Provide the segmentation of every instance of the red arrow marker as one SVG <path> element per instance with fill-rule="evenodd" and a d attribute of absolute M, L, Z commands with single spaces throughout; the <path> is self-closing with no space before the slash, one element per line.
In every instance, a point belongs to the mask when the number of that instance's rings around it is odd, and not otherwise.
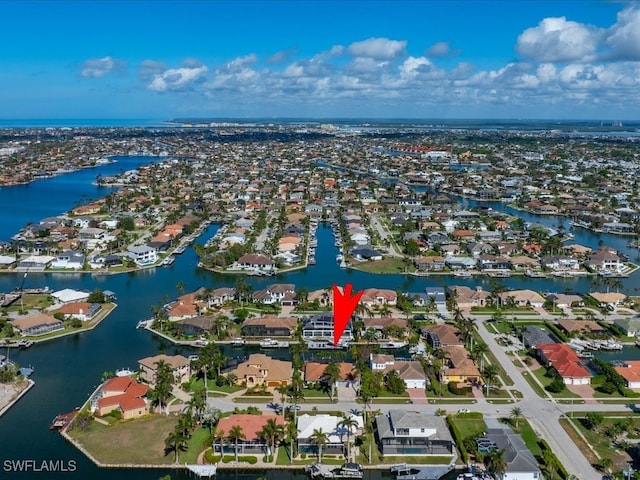
<path fill-rule="evenodd" d="M 334 345 L 336 347 L 350 319 L 353 314 L 358 303 L 363 294 L 363 291 L 356 293 L 353 297 L 351 296 L 352 286 L 349 282 L 345 286 L 343 295 L 335 284 L 333 286 L 333 304 L 334 326 Z"/>

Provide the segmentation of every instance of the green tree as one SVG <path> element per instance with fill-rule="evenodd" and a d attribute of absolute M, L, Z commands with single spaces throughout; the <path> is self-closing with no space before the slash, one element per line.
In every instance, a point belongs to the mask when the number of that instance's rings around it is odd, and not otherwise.
<path fill-rule="evenodd" d="M 229 430 L 228 437 L 234 444 L 235 461 L 238 462 L 238 445 L 240 440 L 246 439 L 246 436 L 243 431 L 241 426 L 237 425 L 233 425 Z"/>
<path fill-rule="evenodd" d="M 321 429 L 314 429 L 312 433 L 309 438 L 311 443 L 315 444 L 318 450 L 318 461 L 321 462 L 322 460 L 322 447 L 328 443 L 329 439 L 329 434 Z"/>
<path fill-rule="evenodd" d="M 522 411 L 520 407 L 513 407 L 510 412 L 510 418 L 513 420 L 515 429 L 516 428 L 517 430 L 519 426 L 519 421 L 522 416 Z"/>
<path fill-rule="evenodd" d="M 269 455 L 275 455 L 276 443 L 283 438 L 285 433 L 284 426 L 280 424 L 278 424 L 275 418 L 271 418 L 266 421 L 263 427 L 261 433 L 263 437 L 268 441 Z"/>
<path fill-rule="evenodd" d="M 334 399 L 334 391 L 336 382 L 340 379 L 340 367 L 338 363 L 333 361 L 326 366 L 324 371 L 322 375 L 322 381 L 326 384 L 328 388 L 330 393 L 330 398 L 332 402 Z"/>
<path fill-rule="evenodd" d="M 502 450 L 495 450 L 491 452 L 486 454 L 484 458 L 484 462 L 487 469 L 495 478 L 501 478 L 502 474 L 505 473 L 507 465 L 504 456 L 505 452 L 503 448 Z"/>
<path fill-rule="evenodd" d="M 385 378 L 385 385 L 388 391 L 394 394 L 400 395 L 406 391 L 406 383 L 399 375 L 396 370 L 390 370 L 387 374 Z"/>
<path fill-rule="evenodd" d="M 187 450 L 187 439 L 182 432 L 176 429 L 170 433 L 165 440 L 165 454 L 166 454 L 174 450 L 175 454 L 175 463 L 179 463 L 179 452 Z"/>
<path fill-rule="evenodd" d="M 155 382 L 154 388 L 149 391 L 148 397 L 152 399 L 160 408 L 167 407 L 166 413 L 168 416 L 168 407 L 167 403 L 171 395 L 173 387 L 174 377 L 172 367 L 163 360 L 161 360 L 155 363 L 156 367 Z"/>
<path fill-rule="evenodd" d="M 106 300 L 104 294 L 102 290 L 95 288 L 91 293 L 87 299 L 88 304 L 89 303 L 98 303 L 100 304 L 105 303 Z"/>
<path fill-rule="evenodd" d="M 345 416 L 338 422 L 337 426 L 343 431 L 347 433 L 346 457 L 347 461 L 350 461 L 351 445 L 351 435 L 353 430 L 358 427 L 358 423 L 356 419 L 350 416 Z"/>

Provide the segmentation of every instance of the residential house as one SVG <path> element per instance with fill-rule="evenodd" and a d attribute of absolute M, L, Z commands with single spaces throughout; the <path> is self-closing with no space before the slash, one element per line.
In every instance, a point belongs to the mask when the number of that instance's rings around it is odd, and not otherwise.
<path fill-rule="evenodd" d="M 550 344 L 540 344 L 536 345 L 537 354 L 541 361 L 545 365 L 551 365 L 558 373 L 565 384 L 574 385 L 588 385 L 591 381 L 591 374 L 582 364 L 580 359 L 574 350 L 565 343 L 552 343 Z"/>
<path fill-rule="evenodd" d="M 66 250 L 61 253 L 57 255 L 56 259 L 50 264 L 50 268 L 54 268 L 74 270 L 81 270 L 84 265 L 85 257 L 83 253 L 79 251 L 70 250 Z"/>
<path fill-rule="evenodd" d="M 424 256 L 416 259 L 414 262 L 415 267 L 419 270 L 424 271 L 441 271 L 445 269 L 445 261 L 444 257 L 438 256 Z"/>
<path fill-rule="evenodd" d="M 10 322 L 16 330 L 17 329 L 22 336 L 30 336 L 41 335 L 61 330 L 64 330 L 64 323 L 52 316 L 37 312 L 23 317 L 15 318 Z"/>
<path fill-rule="evenodd" d="M 457 383 L 475 383 L 479 382 L 481 378 L 481 374 L 476 364 L 472 359 L 469 353 L 464 346 L 446 346 L 440 348 L 444 351 L 446 358 L 446 363 L 440 373 L 440 379 L 442 383 L 456 382 Z"/>
<path fill-rule="evenodd" d="M 408 327 L 407 320 L 402 318 L 392 317 L 373 317 L 371 318 L 364 318 L 364 325 L 365 331 L 372 329 L 382 334 L 384 329 L 391 326 L 395 326 L 398 327 L 404 331 L 404 334 L 408 334 Z"/>
<path fill-rule="evenodd" d="M 132 245 L 127 248 L 126 256 L 133 260 L 137 265 L 141 266 L 145 266 L 150 265 L 156 262 L 158 258 L 157 255 L 157 249 L 146 245 L 140 246 Z"/>
<path fill-rule="evenodd" d="M 615 319 L 613 322 L 617 327 L 621 329 L 624 334 L 629 337 L 635 337 L 640 338 L 640 317 L 633 317 L 631 318 L 623 318 Z"/>
<path fill-rule="evenodd" d="M 494 419 L 491 424 L 496 423 L 495 428 L 492 424 L 488 429 L 484 438 L 493 443 L 496 449 L 503 452 L 503 457 L 505 461 L 505 471 L 496 476 L 496 480 L 539 480 L 542 476 L 535 457 L 527 447 L 521 435 L 515 433 L 508 427 L 499 424 Z"/>
<path fill-rule="evenodd" d="M 477 260 L 472 257 L 454 256 L 452 255 L 445 258 L 445 265 L 452 270 L 464 270 L 471 269 L 475 268 L 477 264 Z"/>
<path fill-rule="evenodd" d="M 370 261 L 382 260 L 383 257 L 381 253 L 372 248 L 368 245 L 362 245 L 351 248 L 350 252 L 353 257 L 358 260 L 372 260 Z"/>
<path fill-rule="evenodd" d="M 244 385 L 247 387 L 252 387 L 260 385 L 273 386 L 287 385 L 291 382 L 292 368 L 292 362 L 277 360 L 262 354 L 251 354 L 248 360 L 239 364 L 233 372 L 236 376 L 238 385 Z"/>
<path fill-rule="evenodd" d="M 339 426 L 342 417 L 326 414 L 319 414 L 313 415 L 305 414 L 297 417 L 297 431 L 298 453 L 310 455 L 317 453 L 318 448 L 313 439 L 313 432 L 317 430 L 328 434 L 328 442 L 322 446 L 322 452 L 327 454 L 340 455 L 345 454 L 345 444 L 347 432 L 346 428 Z M 351 439 L 354 439 L 358 431 L 361 431 L 363 427 L 363 421 L 361 416 L 355 415 L 350 416 L 359 424 L 350 431 Z"/>
<path fill-rule="evenodd" d="M 190 360 L 181 355 L 168 356 L 164 354 L 160 354 L 158 355 L 144 358 L 138 361 L 139 364 L 140 378 L 145 381 L 151 384 L 155 383 L 157 371 L 157 364 L 163 361 L 172 368 L 176 384 L 181 384 L 189 380 L 191 375 Z"/>
<path fill-rule="evenodd" d="M 603 272 L 608 271 L 619 272 L 623 270 L 625 266 L 624 262 L 620 258 L 616 253 L 606 249 L 600 249 L 588 254 L 587 259 L 584 263 L 586 267 L 596 272 Z"/>
<path fill-rule="evenodd" d="M 373 372 L 382 372 L 385 376 L 392 370 L 396 371 L 399 377 L 405 381 L 406 388 L 411 389 L 419 388 L 423 389 L 426 388 L 428 380 L 420 362 L 412 360 L 396 360 L 393 355 L 379 354 L 370 354 L 370 364 Z"/>
<path fill-rule="evenodd" d="M 460 309 L 469 309 L 473 307 L 484 307 L 492 303 L 492 294 L 489 292 L 482 289 L 482 287 L 476 287 L 475 289 L 465 286 L 449 286 L 450 295 L 453 295 Z"/>
<path fill-rule="evenodd" d="M 216 324 L 217 317 L 212 315 L 198 315 L 180 319 L 175 322 L 178 327 L 184 335 L 189 337 L 205 335 L 213 330 Z"/>
<path fill-rule="evenodd" d="M 485 270 L 509 270 L 511 266 L 510 260 L 505 257 L 501 257 L 493 255 L 479 255 L 477 262 L 480 269 Z"/>
<path fill-rule="evenodd" d="M 619 306 L 623 303 L 626 298 L 626 295 L 620 293 L 614 292 L 600 293 L 602 292 L 592 292 L 588 294 L 594 299 L 602 306 L 609 306 L 613 308 Z"/>
<path fill-rule="evenodd" d="M 578 259 L 572 257 L 560 255 L 558 256 L 554 256 L 542 258 L 541 261 L 542 266 L 553 271 L 576 271 L 580 269 L 580 263 Z"/>
<path fill-rule="evenodd" d="M 511 302 L 517 307 L 530 307 L 539 308 L 543 306 L 546 300 L 538 293 L 532 290 L 525 289 L 523 290 L 514 290 L 503 292 L 498 294 L 498 300 L 501 305 L 507 305 Z"/>
<path fill-rule="evenodd" d="M 369 288 L 364 290 L 360 302 L 371 307 L 375 305 L 396 305 L 397 299 L 397 294 L 394 290 L 385 289 Z"/>
<path fill-rule="evenodd" d="M 450 346 L 461 346 L 462 342 L 459 330 L 454 326 L 450 324 L 440 324 L 436 325 L 424 326 L 421 331 L 422 335 L 433 348 L 440 348 Z"/>
<path fill-rule="evenodd" d="M 575 294 L 551 293 L 546 296 L 553 304 L 556 308 L 566 309 L 572 307 L 579 307 L 584 306 L 584 302 L 582 296 Z"/>
<path fill-rule="evenodd" d="M 31 255 L 25 258 L 24 258 L 18 262 L 18 269 L 34 271 L 40 271 L 44 270 L 57 258 L 52 256 L 38 255 Z"/>
<path fill-rule="evenodd" d="M 347 387 L 351 386 L 356 387 L 359 385 L 359 378 L 353 363 L 345 362 L 337 362 L 339 369 L 339 377 L 335 383 L 336 387 L 340 386 Z M 316 383 L 322 380 L 323 375 L 328 363 L 323 363 L 307 361 L 304 367 L 304 379 L 307 384 Z"/>
<path fill-rule="evenodd" d="M 333 341 L 334 331 L 334 320 L 331 314 L 326 313 L 312 316 L 305 320 L 302 327 L 302 337 L 306 340 L 328 340 Z M 348 341 L 353 339 L 353 327 L 350 321 L 345 328 L 340 340 L 341 341 Z"/>
<path fill-rule="evenodd" d="M 261 454 L 274 453 L 269 451 L 268 440 L 261 435 L 261 432 L 269 420 L 273 420 L 278 425 L 284 427 L 286 423 L 283 417 L 279 415 L 271 414 L 254 415 L 248 414 L 231 414 L 230 416 L 221 418 L 216 428 L 221 434 L 222 439 L 218 442 L 214 442 L 213 446 L 215 453 L 231 454 L 234 455 L 236 451 L 236 442 L 238 455 L 254 454 Z M 245 438 L 238 439 L 237 441 L 230 438 L 230 432 L 235 427 L 239 427 Z"/>
<path fill-rule="evenodd" d="M 424 455 L 455 456 L 454 442 L 443 417 L 404 410 L 390 410 L 387 415 L 377 415 L 375 420 L 380 449 L 383 455 L 399 455 L 420 456 Z"/>
<path fill-rule="evenodd" d="M 89 292 L 71 289 L 64 289 L 54 292 L 50 295 L 56 300 L 56 303 L 64 304 L 76 302 L 81 301 L 85 301 L 90 296 Z"/>
<path fill-rule="evenodd" d="M 182 295 L 175 301 L 169 305 L 167 312 L 168 317 L 170 321 L 175 321 L 199 315 L 206 307 L 206 303 L 202 296 L 202 290 L 200 289 L 194 292 Z"/>
<path fill-rule="evenodd" d="M 293 335 L 298 324 L 298 319 L 294 317 L 262 316 L 262 317 L 247 318 L 242 324 L 241 329 L 242 336 L 251 337 L 289 337 Z"/>
<path fill-rule="evenodd" d="M 74 302 L 65 304 L 55 311 L 63 314 L 67 318 L 74 318 L 83 321 L 88 321 L 92 319 L 100 312 L 102 305 L 98 303 L 78 302 Z"/>
<path fill-rule="evenodd" d="M 209 306 L 214 306 L 218 307 L 223 305 L 228 302 L 233 301 L 236 297 L 236 292 L 235 288 L 225 287 L 222 287 L 211 290 L 206 296 Z"/>
<path fill-rule="evenodd" d="M 92 410 L 96 416 L 103 416 L 115 410 L 121 410 L 124 421 L 139 417 L 149 413 L 149 403 L 146 397 L 149 387 L 148 385 L 140 384 L 129 376 L 113 377 L 106 381 L 101 388 L 98 394 L 92 401 Z"/>
<path fill-rule="evenodd" d="M 625 379 L 626 384 L 627 388 L 632 389 L 640 389 L 640 361 L 636 360 L 625 360 L 622 364 L 614 367 L 615 371 Z"/>
<path fill-rule="evenodd" d="M 254 301 L 267 304 L 274 304 L 278 303 L 282 305 L 292 306 L 295 302 L 295 284 L 273 284 L 266 287 L 265 289 L 254 292 L 253 297 Z"/>
<path fill-rule="evenodd" d="M 244 270 L 250 270 L 259 272 L 270 273 L 275 271 L 275 263 L 269 257 L 258 254 L 245 254 L 240 257 L 236 263 L 235 269 Z"/>

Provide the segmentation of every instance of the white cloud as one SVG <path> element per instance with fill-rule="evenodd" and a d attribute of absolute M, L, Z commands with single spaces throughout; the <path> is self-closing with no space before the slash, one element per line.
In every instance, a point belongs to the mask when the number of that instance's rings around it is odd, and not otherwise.
<path fill-rule="evenodd" d="M 605 43 L 611 50 L 610 55 L 612 59 L 633 60 L 640 60 L 640 8 L 634 5 L 625 9 L 618 13 L 617 21 L 607 32 Z"/>
<path fill-rule="evenodd" d="M 181 91 L 191 89 L 193 84 L 202 80 L 204 75 L 208 70 L 206 66 L 198 66 L 167 69 L 161 73 L 153 75 L 153 79 L 147 87 L 151 90 L 159 92 L 174 91 Z"/>
<path fill-rule="evenodd" d="M 120 73 L 126 68 L 127 62 L 123 60 L 115 59 L 109 56 L 102 57 L 104 58 L 86 60 L 83 65 L 80 75 L 85 78 L 100 78 L 112 72 Z"/>
<path fill-rule="evenodd" d="M 400 69 L 400 77 L 406 80 L 409 79 L 414 79 L 422 73 L 428 72 L 431 69 L 432 65 L 430 61 L 424 57 L 412 57 L 410 56 L 401 64 Z"/>
<path fill-rule="evenodd" d="M 426 50 L 426 55 L 433 57 L 440 57 L 450 55 L 452 52 L 449 42 L 437 42 Z"/>
<path fill-rule="evenodd" d="M 602 35 L 602 31 L 594 27 L 571 21 L 567 21 L 565 17 L 544 18 L 536 27 L 528 28 L 518 37 L 516 48 L 519 54 L 526 58 L 544 62 L 566 62 L 587 59 L 596 53 L 598 41 Z"/>
<path fill-rule="evenodd" d="M 390 40 L 386 38 L 371 38 L 366 40 L 352 43 L 347 49 L 347 51 L 351 56 L 358 57 L 365 57 L 382 60 L 389 60 L 397 58 L 405 54 L 406 41 L 400 41 Z"/>

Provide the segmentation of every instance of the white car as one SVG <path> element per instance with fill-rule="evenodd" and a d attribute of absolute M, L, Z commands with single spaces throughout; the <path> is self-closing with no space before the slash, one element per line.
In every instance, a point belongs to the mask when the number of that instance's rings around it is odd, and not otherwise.
<path fill-rule="evenodd" d="M 470 409 L 464 408 L 462 408 L 458 410 L 459 415 L 460 414 L 465 413 L 471 413 Z"/>

